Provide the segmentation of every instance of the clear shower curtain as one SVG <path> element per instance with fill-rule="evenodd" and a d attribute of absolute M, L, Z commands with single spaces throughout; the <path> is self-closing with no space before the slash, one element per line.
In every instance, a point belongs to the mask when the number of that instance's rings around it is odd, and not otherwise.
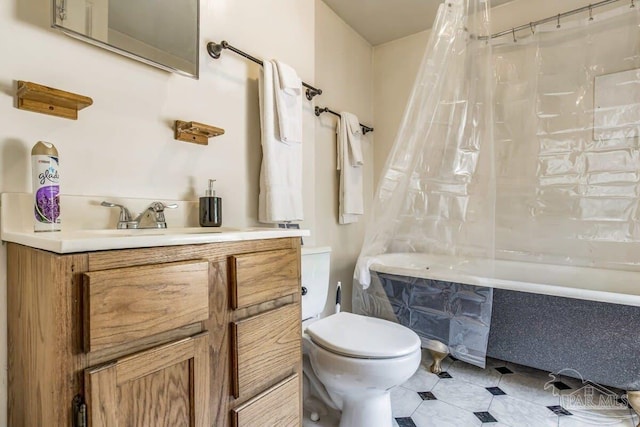
<path fill-rule="evenodd" d="M 453 270 L 472 257 L 640 271 L 640 31 L 640 7 L 631 8 L 626 4 L 614 9 L 575 16 L 515 34 L 487 42 L 485 37 L 490 34 L 487 3 L 477 0 L 453 0 L 442 4 L 396 140 L 385 166 L 374 201 L 373 213 L 354 275 L 353 311 L 403 322 L 418 332 L 427 348 L 433 340 L 447 344 L 453 356 L 480 366 L 484 365 L 491 313 L 492 289 L 370 272 L 369 267 L 383 254 L 421 253 L 447 256 Z"/>
<path fill-rule="evenodd" d="M 495 94 L 496 236 L 496 258 L 523 261 L 617 269 L 640 270 L 640 264 L 640 131 L 640 7 L 630 8 L 628 2 L 620 2 L 620 6 L 608 11 L 594 10 L 591 20 L 587 12 L 556 22 L 540 26 L 516 35 L 516 41 L 510 36 L 496 39 L 493 50 L 496 81 Z"/>
<path fill-rule="evenodd" d="M 492 114 L 492 90 L 491 45 L 486 38 L 490 34 L 488 2 L 481 0 L 450 0 L 441 4 L 421 66 L 391 153 L 388 159 L 374 199 L 372 218 L 367 227 L 364 244 L 356 267 L 353 296 L 353 311 L 398 321 L 400 311 L 404 312 L 405 323 L 419 333 L 425 347 L 429 347 L 433 340 L 445 343 L 456 357 L 483 367 L 491 312 L 491 289 L 467 286 L 449 287 L 434 283 L 425 283 L 420 286 L 401 285 L 403 301 L 416 300 L 440 301 L 435 306 L 427 307 L 404 304 L 399 308 L 390 305 L 380 277 L 371 278 L 368 268 L 378 255 L 386 253 L 421 253 L 451 255 L 453 260 L 463 260 L 471 257 L 494 258 L 494 206 Z"/>

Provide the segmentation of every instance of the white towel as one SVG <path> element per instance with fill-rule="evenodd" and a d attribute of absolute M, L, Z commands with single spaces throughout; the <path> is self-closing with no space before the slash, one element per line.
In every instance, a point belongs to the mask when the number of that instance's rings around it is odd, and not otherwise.
<path fill-rule="evenodd" d="M 293 68 L 275 59 L 272 63 L 274 84 L 276 91 L 275 93 L 279 130 L 280 141 L 287 143 L 302 143 L 302 82 Z"/>
<path fill-rule="evenodd" d="M 359 120 L 354 114 L 346 112 L 341 112 L 341 119 L 346 121 L 347 126 L 350 161 L 351 166 L 363 166 L 363 160 L 361 144 L 362 129 L 360 125 Z"/>
<path fill-rule="evenodd" d="M 285 91 L 288 95 L 297 95 L 301 94 L 302 88 L 302 83 L 300 78 L 292 67 L 277 60 L 272 61 L 275 63 L 277 68 L 279 81 L 279 88 Z"/>
<path fill-rule="evenodd" d="M 260 117 L 263 156 L 260 175 L 259 211 L 258 218 L 261 223 L 275 223 L 289 221 L 299 221 L 303 220 L 302 185 L 302 144 L 286 144 L 281 141 L 277 133 L 278 123 L 276 116 L 276 102 L 273 67 L 271 62 L 265 61 L 259 77 Z"/>
<path fill-rule="evenodd" d="M 363 159 L 360 137 L 362 133 L 357 117 L 350 113 L 341 112 L 337 128 L 337 156 L 338 162 L 337 167 L 340 172 L 339 201 L 339 224 L 347 224 L 357 222 L 359 218 L 364 212 L 362 171 Z"/>

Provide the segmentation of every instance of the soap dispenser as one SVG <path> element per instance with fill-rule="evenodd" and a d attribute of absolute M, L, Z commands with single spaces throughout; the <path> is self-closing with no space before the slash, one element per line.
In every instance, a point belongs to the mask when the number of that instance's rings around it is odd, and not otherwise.
<path fill-rule="evenodd" d="M 200 197 L 199 202 L 199 222 L 201 227 L 220 227 L 222 222 L 222 200 L 220 197 L 216 197 L 213 185 L 216 180 L 214 179 L 209 179 L 209 184 L 204 197 Z"/>

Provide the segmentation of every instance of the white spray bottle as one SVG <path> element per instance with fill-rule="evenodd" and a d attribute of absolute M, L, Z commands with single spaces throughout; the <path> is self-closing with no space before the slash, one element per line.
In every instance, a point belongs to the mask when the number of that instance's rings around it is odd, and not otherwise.
<path fill-rule="evenodd" d="M 45 231 L 61 231 L 60 204 L 59 165 L 58 152 L 54 145 L 47 142 L 39 141 L 33 148 L 31 153 L 32 165 L 32 179 L 34 199 L 34 229 L 36 232 Z"/>

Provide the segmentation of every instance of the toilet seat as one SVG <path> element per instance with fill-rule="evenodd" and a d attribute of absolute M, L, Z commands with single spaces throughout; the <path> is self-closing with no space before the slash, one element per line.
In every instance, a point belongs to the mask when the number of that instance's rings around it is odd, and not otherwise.
<path fill-rule="evenodd" d="M 349 357 L 359 358 L 384 359 L 406 356 L 419 349 L 421 342 L 417 334 L 407 327 L 385 320 L 345 312 L 341 312 L 316 321 L 309 325 L 305 331 L 314 343 L 332 352 Z"/>

